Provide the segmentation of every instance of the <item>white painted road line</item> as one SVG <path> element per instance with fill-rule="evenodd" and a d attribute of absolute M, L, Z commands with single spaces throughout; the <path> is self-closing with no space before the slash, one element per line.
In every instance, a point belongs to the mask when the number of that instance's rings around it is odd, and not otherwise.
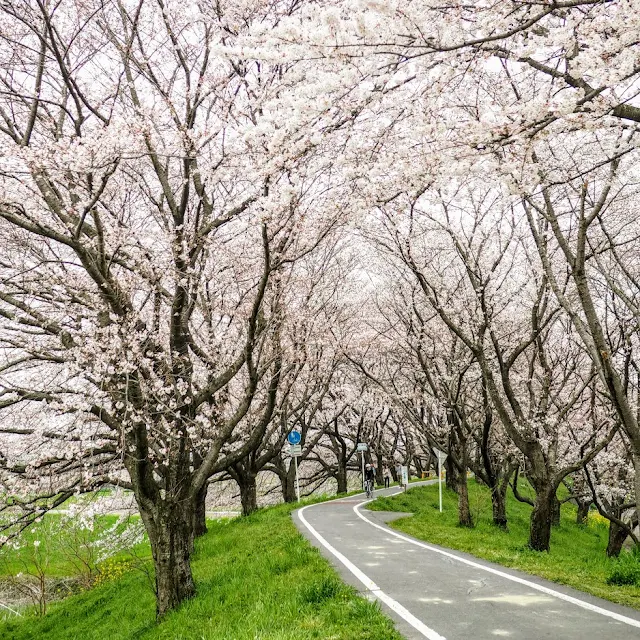
<path fill-rule="evenodd" d="M 619 622 L 635 627 L 640 628 L 640 621 L 614 612 L 574 597 L 535 583 L 467 559 L 405 536 L 389 528 L 373 522 L 364 516 L 358 509 L 373 500 L 368 500 L 354 506 L 353 510 L 359 517 L 370 525 L 379 529 L 402 540 L 470 566 L 496 575 L 576 605 L 588 610 L 611 618 Z"/>
<path fill-rule="evenodd" d="M 363 572 L 334 547 L 314 529 L 304 517 L 303 512 L 307 509 L 314 507 L 321 506 L 322 503 L 318 505 L 309 505 L 303 508 L 298 511 L 298 516 L 303 524 L 318 541 L 318 542 L 341 562 L 370 592 L 429 640 L 446 640 L 445 638 L 426 625 L 412 614 L 404 607 L 399 603 L 386 594 Z"/>

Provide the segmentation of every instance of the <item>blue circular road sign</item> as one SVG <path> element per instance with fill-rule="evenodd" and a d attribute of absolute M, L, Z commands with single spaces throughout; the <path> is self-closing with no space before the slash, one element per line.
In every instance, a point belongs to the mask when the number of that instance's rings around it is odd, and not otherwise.
<path fill-rule="evenodd" d="M 301 434 L 297 431 L 294 430 L 289 433 L 287 438 L 289 443 L 293 445 L 296 445 L 300 443 L 301 439 Z"/>

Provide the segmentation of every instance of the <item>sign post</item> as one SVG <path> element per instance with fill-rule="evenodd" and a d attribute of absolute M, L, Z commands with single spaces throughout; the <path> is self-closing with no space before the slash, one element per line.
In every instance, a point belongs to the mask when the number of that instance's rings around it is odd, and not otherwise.
<path fill-rule="evenodd" d="M 442 464 L 447 458 L 447 454 L 434 447 L 433 450 L 437 457 L 438 461 L 438 472 L 439 494 L 439 509 L 442 514 L 442 510 L 443 512 L 442 503 L 442 472 L 441 468 Z"/>
<path fill-rule="evenodd" d="M 402 466 L 401 467 L 401 482 L 404 487 L 405 491 L 408 489 L 408 466 L 404 465 Z"/>
<path fill-rule="evenodd" d="M 366 490 L 365 485 L 364 458 L 364 454 L 368 449 L 367 443 L 357 443 L 357 451 L 361 453 L 361 457 L 362 479 L 362 488 L 364 492 Z"/>
<path fill-rule="evenodd" d="M 297 459 L 302 453 L 302 449 L 301 445 L 297 444 L 290 444 L 290 454 L 294 459 L 295 471 L 296 487 L 296 491 L 297 501 L 300 502 L 299 480 L 298 473 L 298 466 Z M 297 433 L 296 431 L 291 433 Z"/>
<path fill-rule="evenodd" d="M 294 458 L 295 469 L 296 491 L 297 501 L 299 504 L 300 500 L 299 482 L 298 469 L 298 465 L 297 460 L 298 456 L 296 455 Z"/>
<path fill-rule="evenodd" d="M 297 457 L 301 455 L 302 451 L 302 448 L 300 444 L 301 440 L 301 435 L 297 430 L 293 430 L 288 434 L 287 439 L 290 445 L 290 453 L 294 459 L 295 471 L 297 502 L 300 502 L 299 482 Z"/>

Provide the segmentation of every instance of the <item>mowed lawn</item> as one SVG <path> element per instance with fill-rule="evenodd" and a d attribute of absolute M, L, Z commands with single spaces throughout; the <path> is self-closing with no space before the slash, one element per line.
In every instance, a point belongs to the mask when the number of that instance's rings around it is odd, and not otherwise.
<path fill-rule="evenodd" d="M 372 510 L 410 512 L 416 515 L 394 521 L 390 526 L 425 541 L 462 551 L 508 567 L 512 567 L 559 583 L 568 585 L 614 602 L 640 609 L 640 557 L 625 550 L 620 560 L 607 558 L 605 552 L 608 536 L 608 523 L 593 513 L 587 526 L 576 525 L 576 507 L 566 502 L 562 507 L 560 526 L 553 527 L 550 552 L 534 552 L 527 547 L 531 506 L 516 500 L 509 490 L 507 511 L 508 519 L 508 532 L 503 531 L 491 523 L 492 512 L 489 489 L 469 479 L 470 504 L 476 526 L 471 529 L 460 527 L 457 522 L 457 494 L 443 489 L 443 513 L 438 512 L 438 484 L 414 488 L 393 498 L 381 498 L 367 506 Z M 638 582 L 634 585 L 607 584 L 607 580 L 616 572 L 628 575 L 637 570 Z M 523 484 L 522 492 L 527 491 Z"/>
<path fill-rule="evenodd" d="M 161 624 L 155 623 L 155 602 L 149 579 L 142 571 L 134 570 L 119 578 L 52 605 L 46 616 L 39 618 L 32 616 L 0 622 L 0 639 L 7 640 L 47 639 L 54 640 L 113 640 L 134 638 L 138 640 L 304 640 L 308 639 L 345 640 L 401 640 L 389 620 L 380 611 L 378 605 L 358 596 L 354 588 L 344 585 L 330 565 L 296 530 L 290 516 L 291 506 L 282 505 L 260 511 L 250 517 L 209 523 L 210 532 L 199 540 L 192 566 L 198 589 L 197 596 L 167 616 Z"/>

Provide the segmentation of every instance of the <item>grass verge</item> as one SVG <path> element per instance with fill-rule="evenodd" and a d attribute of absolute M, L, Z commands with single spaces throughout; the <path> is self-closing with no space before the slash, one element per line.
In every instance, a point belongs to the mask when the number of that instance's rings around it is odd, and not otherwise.
<path fill-rule="evenodd" d="M 409 512 L 414 516 L 393 521 L 389 526 L 425 541 L 466 552 L 480 558 L 564 584 L 614 602 L 640 609 L 640 582 L 634 585 L 614 585 L 606 583 L 620 568 L 637 563 L 640 567 L 640 558 L 624 550 L 621 559 L 606 558 L 608 526 L 598 518 L 590 518 L 589 525 L 576 525 L 576 508 L 566 502 L 562 508 L 560 525 L 553 528 L 550 553 L 534 552 L 527 547 L 531 507 L 516 500 L 510 493 L 507 506 L 508 528 L 506 532 L 492 524 L 490 494 L 488 488 L 469 481 L 470 504 L 476 526 L 472 529 L 460 527 L 457 522 L 457 494 L 443 489 L 443 514 L 438 511 L 438 485 L 434 485 L 414 488 L 393 498 L 381 498 L 368 505 L 371 510 Z"/>
<path fill-rule="evenodd" d="M 378 605 L 359 597 L 354 589 L 344 584 L 326 560 L 297 532 L 290 516 L 292 505 L 282 505 L 259 511 L 250 517 L 209 523 L 209 533 L 199 539 L 192 564 L 198 595 L 167 616 L 161 624 L 155 624 L 155 601 L 148 577 L 141 572 L 132 571 L 117 579 L 51 606 L 50 612 L 42 618 L 30 617 L 0 622 L 0 637 L 4 640 L 24 640 L 36 638 L 50 640 L 118 640 L 122 639 L 151 640 L 298 640 L 316 639 L 337 640 L 401 640 L 389 620 L 380 611 Z"/>

